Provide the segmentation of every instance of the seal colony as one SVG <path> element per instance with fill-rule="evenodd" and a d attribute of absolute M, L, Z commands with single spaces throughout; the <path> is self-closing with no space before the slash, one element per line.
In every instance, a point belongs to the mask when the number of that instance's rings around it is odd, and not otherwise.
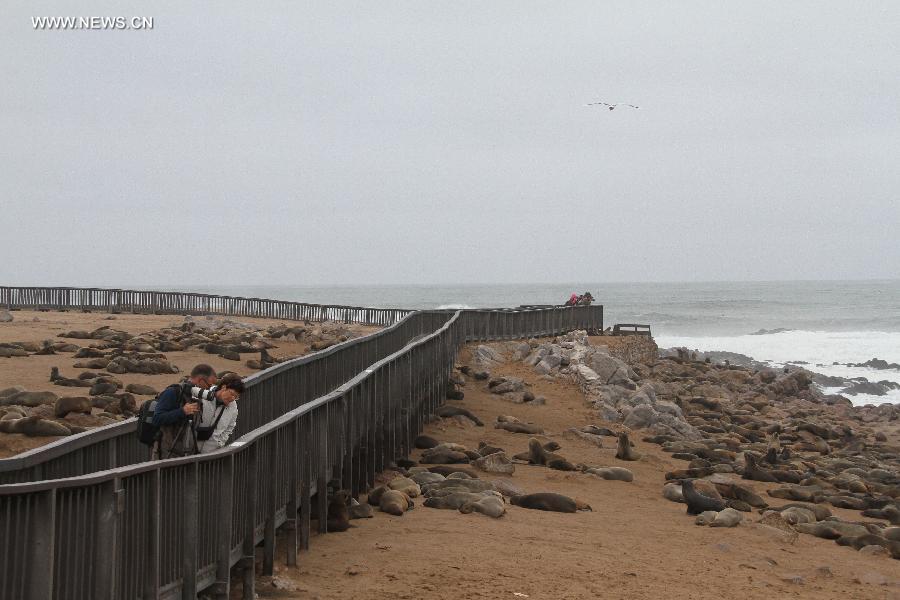
<path fill-rule="evenodd" d="M 467 573 L 453 584 L 473 596 L 501 597 L 513 591 L 544 597 L 598 597 L 609 591 L 595 585 L 597 567 L 629 597 L 642 597 L 643 586 L 664 584 L 671 598 L 688 598 L 687 590 L 703 589 L 717 597 L 880 597 L 875 586 L 900 584 L 890 550 L 900 528 L 891 524 L 893 502 L 852 510 L 818 499 L 874 494 L 874 467 L 893 473 L 899 421 L 856 420 L 847 425 L 869 445 L 862 457 L 884 464 L 865 468 L 857 477 L 867 482 L 864 493 L 851 472 L 816 468 L 814 477 L 836 483 L 841 472 L 848 485 L 824 494 L 807 471 L 818 461 L 822 445 L 802 432 L 820 426 L 838 427 L 821 416 L 830 409 L 802 399 L 747 397 L 735 369 L 700 362 L 697 375 L 666 374 L 672 366 L 696 368 L 694 363 L 652 358 L 634 348 L 651 341 L 573 335 L 552 339 L 467 346 L 461 351 L 444 404 L 428 421 L 409 456 L 398 456 L 361 502 L 374 510 L 374 517 L 318 544 L 299 583 L 338 593 L 426 593 L 434 578 L 454 566 Z M 364 571 L 348 579 L 342 567 L 373 543 L 378 552 L 365 552 Z M 614 383 L 585 387 L 586 366 Z M 754 424 L 753 418 L 781 424 L 778 440 Z M 696 565 L 721 564 L 729 576 L 712 578 Z M 829 460 L 842 454 L 841 438 L 823 437 L 831 448 Z M 399 492 L 398 502 L 382 511 L 381 501 L 387 491 Z M 478 548 L 477 553 L 447 553 L 449 547 Z M 627 588 L 635 573 L 641 587 Z M 773 384 L 793 375 L 776 373 Z M 780 382 L 777 389 L 790 390 L 790 383 Z M 834 498 L 843 507 L 855 501 Z"/>
<path fill-rule="evenodd" d="M 209 316 L 186 317 L 147 315 L 12 311 L 13 322 L 0 324 L 0 456 L 8 456 L 62 437 L 131 417 L 141 402 L 182 377 L 182 366 L 211 361 L 218 370 L 234 370 L 246 374 L 359 335 L 364 331 L 377 329 L 331 322 L 287 325 L 277 321 Z"/>

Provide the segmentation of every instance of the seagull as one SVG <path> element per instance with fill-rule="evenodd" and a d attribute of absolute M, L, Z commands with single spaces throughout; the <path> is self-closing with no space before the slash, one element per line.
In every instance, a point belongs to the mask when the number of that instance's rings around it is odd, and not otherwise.
<path fill-rule="evenodd" d="M 610 111 L 614 110 L 618 106 L 625 106 L 637 109 L 640 107 L 630 104 L 624 103 L 620 103 L 612 104 L 604 102 L 597 102 L 593 103 L 589 103 L 585 106 L 602 105 L 607 106 Z"/>

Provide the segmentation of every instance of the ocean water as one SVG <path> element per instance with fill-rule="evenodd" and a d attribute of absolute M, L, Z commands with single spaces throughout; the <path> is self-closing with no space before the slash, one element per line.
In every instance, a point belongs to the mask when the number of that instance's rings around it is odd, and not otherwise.
<path fill-rule="evenodd" d="M 560 304 L 573 292 L 590 291 L 598 303 L 604 304 L 606 326 L 618 323 L 649 324 L 660 347 L 684 346 L 704 351 L 721 350 L 737 352 L 779 367 L 788 362 L 805 362 L 812 371 L 845 377 L 865 377 L 871 381 L 887 380 L 900 383 L 900 371 L 846 367 L 832 363 L 862 363 L 874 357 L 900 364 L 900 280 L 880 281 L 657 283 L 604 283 L 463 285 L 301 286 L 189 287 L 190 291 L 271 298 L 306 302 L 381 307 L 427 308 L 510 307 L 525 304 Z M 891 402 L 900 403 L 900 389 L 883 396 L 858 395 L 850 399 L 857 404 Z M 761 330 L 778 332 L 753 336 Z"/>

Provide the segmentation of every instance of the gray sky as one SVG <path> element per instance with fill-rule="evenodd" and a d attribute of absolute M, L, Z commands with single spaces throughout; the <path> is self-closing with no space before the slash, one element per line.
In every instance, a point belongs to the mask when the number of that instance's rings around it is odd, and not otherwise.
<path fill-rule="evenodd" d="M 17 2 L 4 5 L 0 33 L 0 284 L 134 285 L 391 283 L 900 278 L 900 1 L 883 2 L 499 2 L 231 3 L 215 12 L 183 3 L 85 3 Z M 153 31 L 35 31 L 31 16 L 153 16 Z M 584 106 L 595 100 L 635 103 L 639 110 Z"/>

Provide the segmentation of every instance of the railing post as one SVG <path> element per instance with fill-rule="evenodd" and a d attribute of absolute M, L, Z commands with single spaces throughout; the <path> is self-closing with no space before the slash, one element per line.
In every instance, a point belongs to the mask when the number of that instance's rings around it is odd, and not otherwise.
<path fill-rule="evenodd" d="M 255 600 L 255 549 L 256 513 L 258 498 L 258 481 L 257 444 L 251 444 L 245 451 L 249 454 L 246 478 L 248 488 L 247 511 L 244 524 L 243 555 L 240 563 L 243 570 L 243 587 L 242 594 L 244 600 Z"/>
<path fill-rule="evenodd" d="M 218 533 L 216 555 L 216 580 L 214 592 L 218 600 L 227 600 L 230 596 L 230 560 L 233 530 L 234 474 L 234 453 L 222 459 L 224 466 L 220 475 L 220 479 L 217 483 L 220 491 L 218 498 L 219 502 L 218 509 Z"/>
<path fill-rule="evenodd" d="M 121 552 L 118 546 L 118 530 L 122 513 L 124 512 L 125 490 L 121 488 L 121 481 L 118 477 L 103 485 L 98 508 L 97 555 L 98 574 L 97 583 L 96 597 L 115 600 L 121 596 L 117 590 L 117 582 Z"/>
<path fill-rule="evenodd" d="M 300 467 L 298 459 L 299 449 L 299 434 L 300 419 L 295 419 L 290 426 L 291 431 L 290 435 L 291 441 L 287 455 L 283 459 L 288 461 L 291 466 L 289 470 L 289 493 L 284 528 L 286 532 L 285 546 L 287 566 L 297 566 L 298 543 L 299 539 L 298 535 L 299 483 L 300 479 L 299 475 Z"/>
<path fill-rule="evenodd" d="M 185 475 L 184 496 L 182 505 L 184 509 L 183 518 L 184 535 L 178 538 L 180 543 L 184 543 L 182 561 L 182 599 L 187 600 L 196 600 L 197 592 L 197 569 L 199 534 L 199 504 L 200 500 L 199 479 L 199 463 L 195 461 L 185 465 Z"/>
<path fill-rule="evenodd" d="M 27 599 L 45 599 L 49 600 L 53 597 L 56 584 L 54 577 L 55 572 L 56 490 L 51 489 L 36 494 L 34 511 L 26 525 L 32 536 L 32 542 L 27 546 L 28 555 L 24 567 L 27 571 L 26 581 Z"/>
<path fill-rule="evenodd" d="M 268 456 L 266 462 L 275 472 L 267 475 L 264 480 L 268 492 L 266 496 L 268 500 L 267 506 L 264 507 L 265 520 L 264 525 L 264 541 L 262 575 L 271 576 L 274 572 L 274 564 L 276 537 L 275 519 L 276 505 L 276 494 L 279 480 L 276 474 L 282 463 L 277 455 L 277 431 L 270 435 Z"/>

